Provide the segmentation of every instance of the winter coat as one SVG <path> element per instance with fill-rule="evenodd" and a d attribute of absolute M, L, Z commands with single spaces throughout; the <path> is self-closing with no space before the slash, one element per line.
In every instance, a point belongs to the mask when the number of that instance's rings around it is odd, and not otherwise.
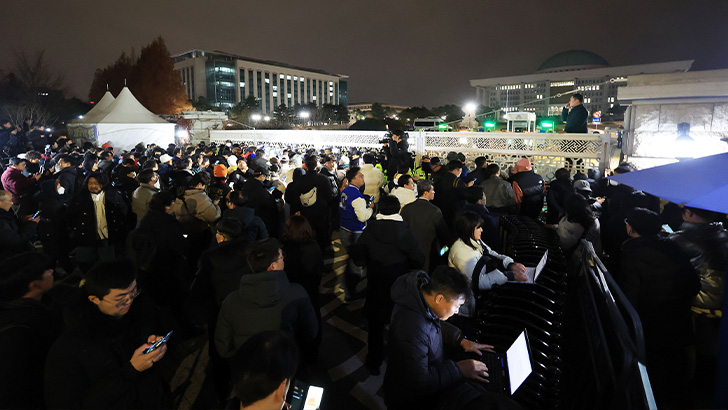
<path fill-rule="evenodd" d="M 588 115 L 588 110 L 581 103 L 580 105 L 570 108 L 572 109 L 563 108 L 561 117 L 566 123 L 564 128 L 564 132 L 569 133 L 587 133 L 588 131 L 587 125 Z"/>
<path fill-rule="evenodd" d="M 65 205 L 68 205 L 72 200 L 75 194 L 77 185 L 77 181 L 78 177 L 76 168 L 72 166 L 68 166 L 56 174 L 56 178 L 64 189 L 64 193 L 61 197 Z"/>
<path fill-rule="evenodd" d="M 435 195 L 433 203 L 438 206 L 441 210 L 446 223 L 452 228 L 455 216 L 465 204 L 465 193 L 468 185 L 451 172 L 446 172 L 438 182 L 435 187 Z"/>
<path fill-rule="evenodd" d="M 449 266 L 454 267 L 473 281 L 474 270 L 480 258 L 485 255 L 500 261 L 498 268 L 491 271 L 487 271 L 478 272 L 479 276 L 478 280 L 479 289 L 486 290 L 495 285 L 501 285 L 507 282 L 509 278 L 506 273 L 510 264 L 514 263 L 513 258 L 499 254 L 480 241 L 471 240 L 472 247 L 466 244 L 459 238 L 453 245 L 450 250 L 448 261 Z"/>
<path fill-rule="evenodd" d="M 676 232 L 670 236 L 690 258 L 700 278 L 701 284 L 701 291 L 693 301 L 693 306 L 705 309 L 721 309 L 724 293 L 725 276 L 728 268 L 728 234 L 720 222 L 707 224 L 683 223 L 681 231 Z"/>
<path fill-rule="evenodd" d="M 558 223 L 564 212 L 563 207 L 566 196 L 574 191 L 572 187 L 572 183 L 570 179 L 556 179 L 550 182 L 546 198 L 547 202 L 547 217 L 546 222 L 549 224 L 553 224 Z"/>
<path fill-rule="evenodd" d="M 252 241 L 266 239 L 269 237 L 267 229 L 262 219 L 255 215 L 255 210 L 246 206 L 223 210 L 223 218 L 233 218 L 239 221 L 242 226 L 242 234 L 247 240 Z"/>
<path fill-rule="evenodd" d="M 275 197 L 268 191 L 261 181 L 251 178 L 243 186 L 242 192 L 247 201 L 246 206 L 253 209 L 256 216 L 260 217 L 265 224 L 268 231 L 269 236 L 274 237 L 278 236 L 280 224 L 277 205 Z"/>
<path fill-rule="evenodd" d="M 294 214 L 300 211 L 303 216 L 307 218 L 312 227 L 317 232 L 317 239 L 328 233 L 329 225 L 329 220 L 328 216 L 330 203 L 334 200 L 335 196 L 333 194 L 332 183 L 326 176 L 313 172 L 308 172 L 286 186 L 285 200 L 290 206 L 290 213 Z M 305 208 L 301 202 L 300 195 L 310 192 L 315 186 L 316 190 L 316 202 L 311 206 Z"/>
<path fill-rule="evenodd" d="M 400 210 L 405 206 L 413 202 L 417 199 L 416 195 L 414 191 L 410 189 L 402 187 L 396 187 L 391 191 L 391 195 L 395 197 L 399 200 L 400 206 Z"/>
<path fill-rule="evenodd" d="M 433 242 L 437 239 L 441 240 L 441 245 L 450 244 L 450 233 L 439 208 L 426 199 L 421 198 L 403 207 L 400 213 L 404 221 L 407 222 L 421 249 L 425 255 L 425 268 L 429 267 L 430 256 L 432 249 Z"/>
<path fill-rule="evenodd" d="M 363 164 L 360 170 L 364 177 L 365 185 L 363 194 L 366 195 L 374 196 L 375 203 L 378 203 L 380 195 L 380 189 L 386 183 L 386 179 L 382 171 L 374 167 L 374 164 Z"/>
<path fill-rule="evenodd" d="M 33 192 L 34 186 L 36 185 L 37 181 L 33 178 L 26 177 L 21 171 L 11 167 L 7 167 L 0 178 L 3 188 L 12 194 L 12 198 L 13 204 L 19 204 L 20 197 L 26 194 Z"/>
<path fill-rule="evenodd" d="M 579 243 L 581 239 L 587 239 L 592 245 L 597 255 L 601 255 L 602 251 L 602 247 L 600 231 L 600 223 L 598 219 L 595 219 L 594 222 L 585 233 L 585 229 L 581 224 L 570 221 L 568 216 L 564 215 L 561 219 L 556 227 L 556 232 L 559 238 L 559 244 L 563 250 L 567 251 L 575 248 Z"/>
<path fill-rule="evenodd" d="M 132 211 L 136 216 L 137 225 L 147 212 L 149 208 L 148 205 L 153 195 L 161 190 L 147 183 L 143 183 L 133 191 L 131 198 L 131 205 Z"/>
<path fill-rule="evenodd" d="M 72 202 L 67 211 L 67 220 L 71 230 L 71 238 L 74 246 L 96 246 L 98 241 L 97 222 L 96 212 L 91 194 L 88 190 L 84 189 L 79 194 Z M 115 244 L 125 240 L 128 230 L 126 219 L 128 209 L 121 195 L 115 189 L 106 189 L 104 196 L 106 217 L 108 228 L 108 239 L 110 244 Z"/>
<path fill-rule="evenodd" d="M 285 256 L 285 272 L 290 282 L 299 284 L 304 288 L 310 299 L 314 309 L 320 309 L 320 292 L 319 288 L 321 283 L 324 265 L 324 258 L 320 247 L 317 242 L 296 242 L 284 240 L 282 246 Z"/>
<path fill-rule="evenodd" d="M 684 347 L 693 342 L 690 309 L 692 299 L 700 290 L 700 280 L 688 257 L 674 241 L 653 236 L 632 238 L 623 243 L 621 256 L 620 287 L 639 315 L 645 336 L 645 341 L 648 346 L 669 346 L 677 348 Z"/>
<path fill-rule="evenodd" d="M 0 260 L 24 251 L 34 250 L 30 240 L 36 235 L 37 229 L 37 223 L 29 221 L 24 221 L 21 223 L 12 211 L 6 211 L 0 208 Z"/>
<path fill-rule="evenodd" d="M 430 279 L 427 273 L 420 271 L 403 275 L 396 280 L 391 289 L 391 299 L 395 302 L 390 327 L 388 350 L 389 358 L 383 385 L 386 405 L 390 409 L 427 409 L 438 408 L 437 403 L 445 391 L 453 388 L 464 378 L 454 361 L 445 358 L 445 345 L 456 347 L 462 339 L 462 334 L 459 329 L 439 319 L 428 305 L 421 293 L 422 287 L 428 283 Z M 456 403 L 449 403 L 454 409 Z"/>
<path fill-rule="evenodd" d="M 517 162 L 514 168 L 514 173 L 509 180 L 511 182 L 515 198 L 515 202 L 520 205 L 520 215 L 529 216 L 536 219 L 540 214 L 542 209 L 545 190 L 545 185 L 542 177 L 534 172 L 530 162 L 526 157 Z"/>
<path fill-rule="evenodd" d="M 393 306 L 390 294 L 392 285 L 397 278 L 411 270 L 421 268 L 424 264 L 425 256 L 407 223 L 403 221 L 399 214 L 389 216 L 377 215 L 376 220 L 371 222 L 359 238 L 352 252 L 355 262 L 367 267 L 368 287 L 364 310 L 365 314 L 369 319 L 387 323 L 390 318 Z"/>
<path fill-rule="evenodd" d="M 318 324 L 312 305 L 305 291 L 300 285 L 289 282 L 284 271 L 267 271 L 258 273 L 246 274 L 241 277 L 239 290 L 232 293 L 223 301 L 218 318 L 215 336 L 215 344 L 221 356 L 227 358 L 233 357 L 244 342 L 254 335 L 267 330 L 287 330 L 293 333 L 300 344 L 311 342 L 317 334 Z"/>
<path fill-rule="evenodd" d="M 131 365 L 130 360 L 135 350 L 147 342 L 149 335 L 164 335 L 170 330 L 160 325 L 158 310 L 142 295 L 134 300 L 128 313 L 119 319 L 102 313 L 85 295 L 81 295 L 66 316 L 66 331 L 55 343 L 49 352 L 45 370 L 45 390 L 48 409 L 150 409 L 171 408 L 169 388 L 164 381 L 161 367 L 155 365 L 143 372 L 139 372 Z M 170 360 L 169 356 L 161 360 Z"/>
<path fill-rule="evenodd" d="M 515 206 L 515 199 L 513 189 L 509 183 L 499 176 L 495 175 L 492 175 L 481 182 L 477 182 L 483 190 L 486 197 L 486 204 L 491 209 L 508 210 L 506 209 Z"/>
<path fill-rule="evenodd" d="M 182 198 L 177 198 L 174 205 L 174 213 L 178 220 L 184 225 L 189 224 L 191 225 L 200 222 L 210 225 L 215 223 L 221 216 L 221 210 L 219 206 L 213 203 L 204 190 L 194 189 L 186 189 Z"/>
<path fill-rule="evenodd" d="M 212 302 L 215 311 L 219 309 L 226 297 L 240 287 L 240 280 L 244 273 L 249 271 L 245 253 L 246 247 L 251 241 L 247 238 L 242 237 L 229 241 L 222 242 L 213 246 L 202 254 L 199 261 L 197 273 L 191 289 L 192 296 L 198 300 Z"/>

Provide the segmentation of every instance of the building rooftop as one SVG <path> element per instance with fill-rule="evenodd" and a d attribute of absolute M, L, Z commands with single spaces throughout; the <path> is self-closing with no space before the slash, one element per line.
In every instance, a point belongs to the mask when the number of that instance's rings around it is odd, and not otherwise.
<path fill-rule="evenodd" d="M 592 52 L 584 50 L 569 50 L 553 55 L 542 63 L 537 70 L 539 72 L 559 71 L 601 67 L 609 66 L 609 63 L 602 57 Z"/>
<path fill-rule="evenodd" d="M 203 56 L 210 54 L 226 57 L 232 60 L 242 60 L 262 64 L 277 66 L 292 69 L 310 72 L 338 77 L 342 79 L 350 78 L 347 75 L 332 73 L 319 69 L 308 68 L 270 60 L 266 60 L 247 57 L 216 50 L 215 51 L 211 51 L 199 49 L 191 49 L 184 52 L 170 56 L 176 61 L 174 62 L 185 60 L 184 56 L 188 54 L 193 54 L 194 52 L 198 52 Z"/>

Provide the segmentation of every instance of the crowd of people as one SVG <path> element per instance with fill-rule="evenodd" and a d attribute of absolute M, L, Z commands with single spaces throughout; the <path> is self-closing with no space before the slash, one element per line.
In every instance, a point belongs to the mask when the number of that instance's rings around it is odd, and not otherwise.
<path fill-rule="evenodd" d="M 388 362 L 384 383 L 385 402 L 391 408 L 476 408 L 486 402 L 504 409 L 518 406 L 486 392 L 487 368 L 477 360 L 450 361 L 445 355 L 445 344 L 478 354 L 493 347 L 469 341 L 446 319 L 472 315 L 473 294 L 509 282 L 527 282 L 526 266 L 501 253 L 500 217 L 512 213 L 540 219 L 555 230 L 566 255 L 573 254 L 583 238 L 591 242 L 640 315 L 644 329 L 649 369 L 657 369 L 654 384 L 658 400 L 678 400 L 685 386 L 668 367 L 680 366 L 686 379 L 717 354 L 717 326 L 728 257 L 728 236 L 721 224 L 722 215 L 668 204 L 661 209 L 659 199 L 600 177 L 596 171 L 575 174 L 562 167 L 548 185 L 526 157 L 517 162 L 509 174 L 481 155 L 469 170 L 465 155 L 453 152 L 443 158 L 426 156 L 415 165 L 404 133 L 396 129 L 381 150 L 248 147 L 231 143 L 162 147 L 140 144 L 128 152 L 44 135 L 43 148 L 16 145 L 1 179 L 0 202 L 0 339 L 3 352 L 2 402 L 14 408 L 170 408 L 170 390 L 164 375 L 165 354 L 183 339 L 207 333 L 214 386 L 221 404 L 234 392 L 244 407 L 263 401 L 279 409 L 292 378 L 317 362 L 322 335 L 320 283 L 339 242 L 349 256 L 340 286 L 345 304 L 363 299 L 368 332 L 366 366 L 370 374 L 379 375 L 384 359 Z M 635 169 L 626 162 L 614 171 L 619 174 Z M 165 344 L 156 343 L 172 329 L 174 333 Z M 670 225 L 676 232 L 667 236 L 662 224 Z M 266 374 L 265 363 L 277 369 Z"/>

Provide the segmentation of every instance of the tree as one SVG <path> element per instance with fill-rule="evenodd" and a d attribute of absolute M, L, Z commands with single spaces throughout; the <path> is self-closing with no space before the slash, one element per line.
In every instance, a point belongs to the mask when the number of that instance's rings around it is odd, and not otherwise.
<path fill-rule="evenodd" d="M 348 108 L 345 104 L 340 104 L 335 106 L 335 120 L 340 124 L 346 124 L 350 121 Z"/>
<path fill-rule="evenodd" d="M 180 73 L 174 69 L 174 63 L 166 46 L 163 38 L 159 36 L 149 45 L 143 48 L 134 69 L 132 84 L 130 88 L 139 101 L 149 110 L 158 114 L 174 114 L 193 109 L 185 92 Z"/>
<path fill-rule="evenodd" d="M 43 50 L 32 53 L 20 52 L 15 54 L 15 64 L 12 71 L 8 72 L 0 82 L 0 97 L 1 115 L 17 125 L 28 119 L 43 125 L 51 125 L 60 119 L 68 119 L 64 106 L 66 102 L 64 95 L 65 87 L 65 82 L 62 76 L 53 70 L 45 57 Z"/>
<path fill-rule="evenodd" d="M 402 122 L 407 126 L 412 125 L 416 118 L 423 118 L 431 116 L 434 116 L 434 114 L 424 106 L 420 107 L 415 106 L 403 110 L 399 113 L 399 117 Z"/>
<path fill-rule="evenodd" d="M 384 119 L 385 115 L 385 113 L 381 103 L 375 102 L 373 102 L 371 110 L 371 114 L 372 118 L 377 119 Z"/>
<path fill-rule="evenodd" d="M 439 117 L 445 116 L 445 122 L 454 122 L 459 121 L 463 118 L 463 114 L 462 107 L 457 105 L 451 104 L 431 108 L 431 111 L 433 114 Z"/>
<path fill-rule="evenodd" d="M 159 36 L 150 44 L 142 48 L 138 60 L 133 50 L 129 56 L 124 51 L 117 61 L 104 69 L 97 69 L 89 93 L 89 98 L 93 101 L 98 101 L 108 89 L 113 94 L 117 95 L 126 84 L 141 104 L 156 114 L 176 114 L 182 111 L 190 110 L 194 107 L 186 95 L 184 86 L 179 72 L 174 69 L 174 63 L 166 46 L 163 38 Z"/>
<path fill-rule="evenodd" d="M 286 106 L 286 105 L 282 103 L 275 109 L 273 117 L 274 121 L 281 127 L 289 127 L 292 125 L 294 117 L 294 111 Z"/>

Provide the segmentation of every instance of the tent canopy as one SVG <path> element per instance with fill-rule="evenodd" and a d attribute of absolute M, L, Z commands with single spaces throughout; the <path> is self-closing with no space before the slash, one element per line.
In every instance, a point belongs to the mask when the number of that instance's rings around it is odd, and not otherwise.
<path fill-rule="evenodd" d="M 154 143 L 161 146 L 166 146 L 174 141 L 175 124 L 166 121 L 145 108 L 134 96 L 128 88 L 124 87 L 115 100 L 108 91 L 102 100 L 79 121 L 69 125 L 69 135 L 82 140 L 94 142 L 101 145 L 107 142 L 117 149 L 129 150 L 141 142 L 147 144 Z"/>

